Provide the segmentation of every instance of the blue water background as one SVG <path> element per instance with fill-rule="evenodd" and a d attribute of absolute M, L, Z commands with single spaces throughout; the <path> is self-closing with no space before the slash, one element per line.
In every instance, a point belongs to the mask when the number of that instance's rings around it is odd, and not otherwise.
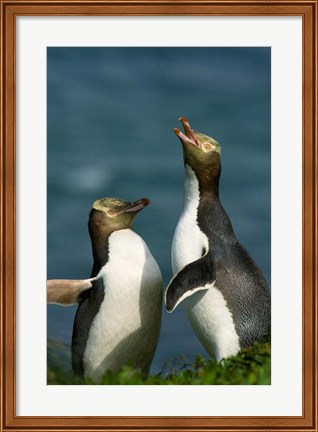
<path fill-rule="evenodd" d="M 89 277 L 92 265 L 91 247 L 87 227 L 88 214 L 94 200 L 101 197 L 116 196 L 131 201 L 144 197 L 151 199 L 151 204 L 135 218 L 134 230 L 143 237 L 160 266 L 166 287 L 171 277 L 170 251 L 173 234 L 182 208 L 183 194 L 183 165 L 181 145 L 172 128 L 181 127 L 178 117 L 185 116 L 194 128 L 217 139 L 222 146 L 221 200 L 232 221 L 237 237 L 253 256 L 270 284 L 270 72 L 270 48 L 47 48 L 48 93 L 48 162 L 48 206 L 47 221 L 48 239 L 47 262 L 48 278 L 66 278 L 77 279 Z M 199 353 L 207 355 L 195 336 L 180 305 L 173 314 L 167 314 L 163 309 L 162 330 L 151 373 L 159 372 L 165 362 L 183 354 L 191 360 Z M 70 346 L 75 307 L 66 308 L 50 305 L 48 309 L 48 337 Z"/>

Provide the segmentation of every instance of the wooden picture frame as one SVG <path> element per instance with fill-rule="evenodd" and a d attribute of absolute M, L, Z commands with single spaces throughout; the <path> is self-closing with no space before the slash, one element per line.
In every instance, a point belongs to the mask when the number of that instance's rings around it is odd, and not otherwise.
<path fill-rule="evenodd" d="M 1 220 L 1 431 L 62 430 L 121 430 L 130 431 L 145 430 L 149 431 L 174 430 L 213 431 L 236 430 L 245 431 L 256 430 L 271 431 L 317 431 L 317 320 L 317 192 L 317 41 L 317 22 L 318 0 L 300 1 L 234 1 L 220 0 L 188 1 L 180 0 L 155 1 L 149 0 L 135 1 L 131 0 L 113 1 L 77 1 L 51 0 L 37 1 L 1 0 L 1 6 Z M 303 25 L 303 160 L 303 231 L 303 289 L 302 324 L 303 346 L 303 416 L 285 417 L 144 417 L 70 417 L 16 416 L 16 409 L 16 317 L 16 208 L 16 154 L 15 150 L 16 130 L 16 100 L 15 96 L 16 70 L 16 17 L 24 15 L 58 16 L 65 15 L 125 15 L 136 16 L 140 15 L 227 16 L 301 16 Z"/>

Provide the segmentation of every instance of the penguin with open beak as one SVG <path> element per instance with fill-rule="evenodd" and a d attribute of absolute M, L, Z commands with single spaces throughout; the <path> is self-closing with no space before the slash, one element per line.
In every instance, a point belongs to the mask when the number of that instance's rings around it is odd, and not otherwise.
<path fill-rule="evenodd" d="M 237 239 L 230 220 L 221 203 L 219 193 L 219 182 L 221 170 L 221 145 L 212 138 L 192 129 L 188 121 L 183 117 L 180 119 L 184 128 L 184 133 L 178 129 L 174 129 L 182 144 L 185 168 L 184 207 L 175 231 L 172 247 L 172 266 L 174 275 L 165 292 L 165 303 L 168 312 L 172 312 L 182 302 L 194 331 L 207 352 L 219 361 L 224 358 L 237 354 L 242 348 L 262 339 L 270 331 L 271 319 L 271 302 L 268 286 L 260 270 L 250 255 Z"/>
<path fill-rule="evenodd" d="M 103 198 L 95 201 L 89 216 L 88 226 L 91 240 L 94 263 L 90 280 L 66 281 L 60 280 L 48 281 L 48 301 L 63 304 L 79 303 L 73 326 L 72 347 L 72 362 L 74 373 L 89 378 L 98 383 L 107 371 L 116 373 L 125 365 L 130 365 L 134 371 L 138 371 L 147 377 L 155 353 L 160 333 L 162 305 L 162 276 L 159 268 L 143 239 L 131 229 L 134 218 L 138 212 L 149 204 L 149 200 L 144 198 L 132 203 L 116 198 Z"/>

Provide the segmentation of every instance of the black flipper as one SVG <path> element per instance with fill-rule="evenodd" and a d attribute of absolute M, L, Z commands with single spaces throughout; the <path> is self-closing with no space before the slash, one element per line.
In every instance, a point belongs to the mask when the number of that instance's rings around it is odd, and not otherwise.
<path fill-rule="evenodd" d="M 172 312 L 183 299 L 193 294 L 197 291 L 203 289 L 207 289 L 211 287 L 215 281 L 216 277 L 215 266 L 215 262 L 211 251 L 208 251 L 203 257 L 187 265 L 172 278 L 166 290 L 165 299 L 166 308 L 168 312 Z"/>

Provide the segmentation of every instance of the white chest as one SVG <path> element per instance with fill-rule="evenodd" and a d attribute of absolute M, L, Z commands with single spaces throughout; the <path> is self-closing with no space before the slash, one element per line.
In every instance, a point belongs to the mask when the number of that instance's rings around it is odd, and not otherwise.
<path fill-rule="evenodd" d="M 91 327 L 84 355 L 85 375 L 91 377 L 97 381 L 103 374 L 105 370 L 116 370 L 128 362 L 130 363 L 139 362 L 140 353 L 144 348 L 146 342 L 154 350 L 156 345 L 160 329 L 162 294 L 162 277 L 158 266 L 145 243 L 137 234 L 130 230 L 121 230 L 113 233 L 109 238 L 109 261 L 101 270 L 97 278 L 103 278 L 105 289 L 104 299 Z"/>
<path fill-rule="evenodd" d="M 172 267 L 174 275 L 186 265 L 198 259 L 203 255 L 203 251 L 208 249 L 208 240 L 205 234 L 200 229 L 197 222 L 197 215 L 200 197 L 199 194 L 199 185 L 196 177 L 192 169 L 186 164 L 185 173 L 185 185 L 184 208 L 177 225 L 174 235 L 172 246 Z"/>

